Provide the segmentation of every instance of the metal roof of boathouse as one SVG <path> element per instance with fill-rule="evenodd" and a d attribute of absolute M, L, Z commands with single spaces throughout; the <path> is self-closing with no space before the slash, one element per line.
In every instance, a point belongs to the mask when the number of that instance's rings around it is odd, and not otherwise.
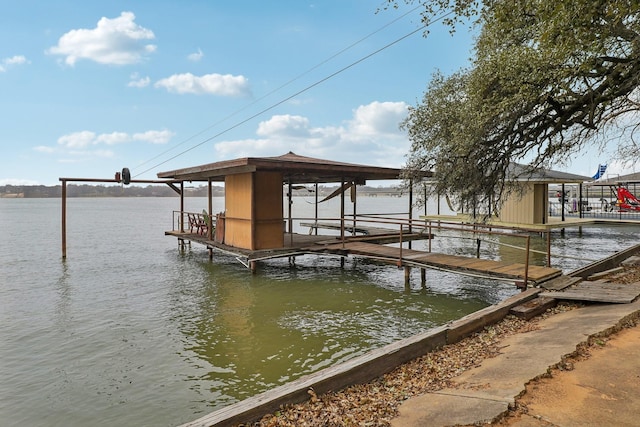
<path fill-rule="evenodd" d="M 224 181 L 225 176 L 260 171 L 282 172 L 284 180 L 294 183 L 324 183 L 346 181 L 355 181 L 363 184 L 368 180 L 395 180 L 401 178 L 402 169 L 356 164 L 315 158 L 297 155 L 291 151 L 283 155 L 272 157 L 248 157 L 216 162 L 202 165 L 158 173 L 159 178 L 187 181 L 206 181 L 210 178 L 214 181 Z M 429 176 L 428 171 L 424 176 Z"/>
<path fill-rule="evenodd" d="M 584 176 L 550 169 L 538 168 L 534 168 L 530 166 L 517 163 L 511 163 L 507 171 L 508 178 L 518 181 L 545 183 L 571 183 L 576 184 L 593 181 L 593 177 Z"/>

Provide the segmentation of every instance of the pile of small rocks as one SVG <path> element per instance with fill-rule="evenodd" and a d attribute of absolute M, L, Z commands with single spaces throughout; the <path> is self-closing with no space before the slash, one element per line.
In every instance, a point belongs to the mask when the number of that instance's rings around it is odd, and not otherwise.
<path fill-rule="evenodd" d="M 317 396 L 313 390 L 309 390 L 309 400 L 303 403 L 284 407 L 276 413 L 267 415 L 253 425 L 262 427 L 285 426 L 389 426 L 391 419 L 395 417 L 401 403 L 410 397 L 443 389 L 452 385 L 450 380 L 463 372 L 480 364 L 484 359 L 496 356 L 501 351 L 500 341 L 508 336 L 537 329 L 537 320 L 557 313 L 575 308 L 577 304 L 562 304 L 529 321 L 509 315 L 500 322 L 454 344 L 447 345 L 399 367 L 393 371 L 367 384 L 355 385 L 340 391 Z"/>

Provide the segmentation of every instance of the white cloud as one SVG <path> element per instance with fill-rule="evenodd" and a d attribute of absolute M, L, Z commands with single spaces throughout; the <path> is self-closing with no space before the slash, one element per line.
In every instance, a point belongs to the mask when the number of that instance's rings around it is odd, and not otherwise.
<path fill-rule="evenodd" d="M 95 143 L 96 134 L 94 132 L 86 131 L 79 131 L 81 132 L 76 132 L 66 135 L 61 136 L 56 142 L 64 147 L 69 148 L 81 148 L 89 146 Z"/>
<path fill-rule="evenodd" d="M 191 61 L 196 62 L 200 61 L 204 55 L 204 54 L 200 48 L 198 48 L 198 51 L 193 53 L 189 54 L 187 58 Z"/>
<path fill-rule="evenodd" d="M 175 133 L 168 130 L 157 131 L 155 130 L 151 130 L 141 133 L 137 133 L 133 134 L 133 140 L 137 141 L 141 141 L 148 142 L 154 144 L 164 144 L 168 143 Z"/>
<path fill-rule="evenodd" d="M 301 116 L 283 115 L 277 115 L 266 121 L 261 122 L 259 125 L 256 133 L 260 136 L 301 137 L 306 137 L 311 135 L 312 131 L 309 127 L 309 120 Z"/>
<path fill-rule="evenodd" d="M 122 132 L 113 132 L 109 134 L 101 134 L 96 137 L 93 144 L 98 144 L 103 143 L 107 145 L 123 144 L 124 143 L 130 142 L 132 138 L 126 133 Z"/>
<path fill-rule="evenodd" d="M 134 142 L 145 142 L 155 144 L 163 144 L 168 142 L 175 134 L 168 130 L 148 130 L 148 131 L 131 134 L 124 132 L 116 132 L 99 134 L 89 131 L 84 131 L 76 132 L 61 136 L 57 141 L 59 145 L 65 148 L 76 150 L 98 145 L 112 145 L 129 143 Z M 38 147 L 35 149 L 41 152 L 46 152 L 46 147 Z"/>
<path fill-rule="evenodd" d="M 291 115 L 278 115 L 260 123 L 255 131 L 258 138 L 218 142 L 214 147 L 220 159 L 227 159 L 250 156 L 276 156 L 292 151 L 298 154 L 347 162 L 392 167 L 403 167 L 410 144 L 406 134 L 399 129 L 399 124 L 407 115 L 407 105 L 402 102 L 374 102 L 355 108 L 353 117 L 342 126 L 312 127 L 309 118 Z"/>
<path fill-rule="evenodd" d="M 135 87 L 140 88 L 148 86 L 150 83 L 150 79 L 148 76 L 144 77 L 141 78 L 138 73 L 132 73 L 130 77 L 130 80 L 127 86 L 130 87 Z"/>
<path fill-rule="evenodd" d="M 359 106 L 354 113 L 354 119 L 350 121 L 349 126 L 352 132 L 364 136 L 387 134 L 397 134 L 399 123 L 407 116 L 408 106 L 405 102 L 376 102 L 378 101 L 363 106 Z"/>
<path fill-rule="evenodd" d="M 224 75 L 218 74 L 209 74 L 201 76 L 196 76 L 190 73 L 184 73 L 182 74 L 176 74 L 160 80 L 155 83 L 155 87 L 164 88 L 171 93 L 186 94 L 210 94 L 224 96 L 243 96 L 249 94 L 249 87 L 248 80 L 243 76 L 235 76 L 228 74 Z"/>
<path fill-rule="evenodd" d="M 21 55 L 15 55 L 15 56 L 4 58 L 0 61 L 0 72 L 6 72 L 9 67 L 17 65 L 28 64 L 29 62 L 25 56 Z"/>
<path fill-rule="evenodd" d="M 73 66 L 80 59 L 88 59 L 102 64 L 123 65 L 140 62 L 147 55 L 155 51 L 156 46 L 152 44 L 145 44 L 145 41 L 154 39 L 155 35 L 152 31 L 134 23 L 135 15 L 131 12 L 122 12 L 119 17 L 112 19 L 102 17 L 98 22 L 96 27 L 92 29 L 74 29 L 61 36 L 57 45 L 50 48 L 47 53 L 64 56 L 66 64 Z"/>

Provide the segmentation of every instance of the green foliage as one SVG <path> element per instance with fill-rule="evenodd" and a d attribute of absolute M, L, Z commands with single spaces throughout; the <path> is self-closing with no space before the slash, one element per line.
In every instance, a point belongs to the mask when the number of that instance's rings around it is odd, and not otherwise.
<path fill-rule="evenodd" d="M 618 147 L 624 154 L 637 156 L 640 152 L 633 139 L 639 107 L 638 88 L 640 81 L 640 5 L 638 0 L 571 0 L 556 2 L 541 0 L 497 0 L 484 2 L 439 0 L 423 2 L 423 20 L 428 22 L 447 12 L 455 15 L 447 22 L 454 27 L 465 19 L 481 27 L 471 67 L 447 77 L 440 74 L 434 75 L 421 103 L 411 110 L 403 126 L 408 132 L 412 144 L 407 167 L 407 177 L 415 176 L 415 171 L 433 168 L 435 175 L 434 191 L 458 196 L 470 211 L 490 199 L 498 205 L 515 177 L 508 174 L 510 164 L 517 162 L 527 163 L 532 169 L 565 162 L 587 145 L 602 141 L 615 130 L 621 138 Z"/>

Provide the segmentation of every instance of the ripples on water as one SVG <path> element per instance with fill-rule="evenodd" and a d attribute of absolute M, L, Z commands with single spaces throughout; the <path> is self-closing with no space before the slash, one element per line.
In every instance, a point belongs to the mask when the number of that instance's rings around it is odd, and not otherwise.
<path fill-rule="evenodd" d="M 171 226 L 171 211 L 178 208 L 177 199 L 68 199 L 67 262 L 60 259 L 60 200 L 43 199 L 0 199 L 0 324 L 0 424 L 62 426 L 107 425 L 175 425 L 296 378 L 446 322 L 499 301 L 516 292 L 513 285 L 427 270 L 427 289 L 420 288 L 419 269 L 412 272 L 412 289 L 404 289 L 404 271 L 376 263 L 349 259 L 342 269 L 338 258 L 297 257 L 294 267 L 285 258 L 260 264 L 258 274 L 252 275 L 232 257 L 215 254 L 216 262 L 210 263 L 207 251 L 197 245 L 181 254 L 174 239 L 163 235 Z M 563 237 L 554 232 L 553 252 L 571 256 L 556 264 L 568 271 L 636 243 L 634 226 L 583 229 L 582 235 L 569 228 Z M 462 243 L 454 236 L 436 232 L 434 251 L 475 255 L 475 244 Z M 483 256 L 520 259 L 523 253 L 497 243 L 514 243 L 511 237 L 482 245 Z M 207 201 L 187 199 L 187 210 L 200 211 Z M 534 239 L 534 247 L 544 250 L 544 241 Z M 544 263 L 544 255 L 536 255 L 537 263 Z"/>

